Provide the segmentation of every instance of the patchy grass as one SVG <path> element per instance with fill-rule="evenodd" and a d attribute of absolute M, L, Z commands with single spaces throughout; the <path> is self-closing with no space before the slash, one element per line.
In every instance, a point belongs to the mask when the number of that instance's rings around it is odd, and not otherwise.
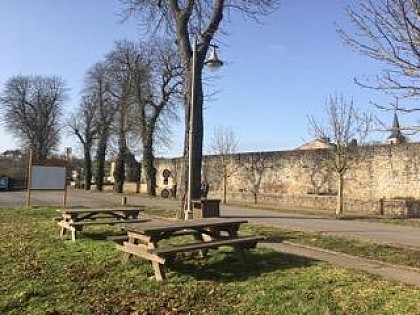
<path fill-rule="evenodd" d="M 300 244 L 341 252 L 369 259 L 373 259 L 393 264 L 403 265 L 420 268 L 420 250 L 410 249 L 387 245 L 358 239 L 324 235 L 319 233 L 298 231 L 283 229 L 266 225 L 253 224 L 249 224 L 245 230 L 250 233 L 262 234 L 268 237 L 268 239 L 274 242 L 280 242 L 285 240 Z"/>
<path fill-rule="evenodd" d="M 111 227 L 88 227 L 86 233 L 75 242 L 60 239 L 57 226 L 52 219 L 56 214 L 52 208 L 39 208 L 34 210 L 12 209 L 0 209 L 0 312 L 10 315 L 19 314 L 37 315 L 92 314 L 306 314 L 417 314 L 420 307 L 420 290 L 363 273 L 336 267 L 297 256 L 284 254 L 269 250 L 259 250 L 247 255 L 247 261 L 243 264 L 236 262 L 226 250 L 212 251 L 208 258 L 182 257 L 176 260 L 169 270 L 167 282 L 159 283 L 148 278 L 154 273 L 149 262 L 133 258 L 126 266 L 121 263 L 122 253 L 111 243 L 104 240 L 105 235 L 118 231 Z"/>
<path fill-rule="evenodd" d="M 418 218 L 403 218 L 405 219 L 397 218 L 363 218 L 359 220 L 374 222 L 390 224 L 413 227 L 420 227 L 420 219 Z"/>

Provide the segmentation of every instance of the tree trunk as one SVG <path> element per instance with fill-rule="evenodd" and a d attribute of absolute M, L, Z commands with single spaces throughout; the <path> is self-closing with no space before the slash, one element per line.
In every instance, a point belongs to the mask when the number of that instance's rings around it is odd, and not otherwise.
<path fill-rule="evenodd" d="M 92 175 L 93 177 L 92 168 L 92 162 L 90 150 L 91 144 L 87 144 L 84 148 L 84 163 L 85 171 L 84 188 L 85 190 L 89 190 L 91 189 Z"/>
<path fill-rule="evenodd" d="M 192 149 L 193 159 L 192 168 L 193 172 L 192 189 L 192 199 L 201 199 L 201 194 L 200 188 L 201 182 L 202 156 L 203 130 L 203 117 L 202 113 L 203 99 L 202 80 L 201 78 L 203 61 L 200 68 L 200 60 L 197 64 L 195 76 L 195 97 L 194 116 L 192 129 L 193 133 L 193 142 Z M 191 102 L 191 89 L 192 87 L 190 70 L 186 74 L 188 79 L 184 81 L 186 85 L 185 88 L 186 94 L 184 98 L 187 105 L 188 103 L 188 109 L 185 113 L 185 124 L 184 153 L 184 157 L 185 165 L 184 170 L 183 185 L 184 191 L 182 195 L 182 204 L 185 208 L 185 202 L 188 199 L 186 195 L 188 192 L 189 167 L 188 163 L 189 145 L 190 118 Z"/>
<path fill-rule="evenodd" d="M 120 134 L 119 145 L 118 143 L 119 149 L 119 150 L 116 162 L 115 170 L 113 175 L 115 180 L 114 183 L 114 191 L 117 193 L 123 193 L 123 187 L 125 179 L 125 166 L 127 151 L 127 149 L 125 135 L 124 133 Z"/>
<path fill-rule="evenodd" d="M 147 185 L 147 195 L 152 196 L 156 196 L 156 171 L 154 165 L 153 142 L 153 136 L 149 133 L 145 140 L 143 138 L 143 164 L 145 172 Z"/>
<path fill-rule="evenodd" d="M 113 175 L 115 179 L 114 184 L 114 191 L 117 193 L 123 193 L 123 187 L 125 179 L 125 154 L 120 152 L 118 155 L 116 162 L 115 170 Z"/>
<path fill-rule="evenodd" d="M 226 174 L 223 174 L 223 204 L 226 204 L 227 198 L 226 199 L 227 195 L 227 178 Z"/>
<path fill-rule="evenodd" d="M 99 141 L 96 154 L 97 163 L 96 174 L 96 190 L 99 191 L 103 191 L 105 172 L 105 167 L 106 151 L 108 139 L 107 140 L 108 136 L 104 134 L 100 137 Z"/>
<path fill-rule="evenodd" d="M 254 204 L 257 204 L 258 202 L 258 190 L 255 190 L 251 193 L 253 193 Z"/>
<path fill-rule="evenodd" d="M 127 156 L 127 148 L 126 131 L 127 105 L 126 100 L 124 97 L 120 102 L 119 107 L 120 105 L 120 111 L 118 120 L 118 152 L 115 170 L 114 173 L 115 182 L 114 183 L 114 191 L 117 193 L 123 193 L 123 187 L 125 179 L 125 164 Z"/>
<path fill-rule="evenodd" d="M 337 199 L 336 212 L 336 216 L 339 216 L 343 214 L 343 208 L 344 202 L 343 197 L 344 179 L 344 175 L 343 173 L 339 173 L 338 180 L 338 190 Z"/>

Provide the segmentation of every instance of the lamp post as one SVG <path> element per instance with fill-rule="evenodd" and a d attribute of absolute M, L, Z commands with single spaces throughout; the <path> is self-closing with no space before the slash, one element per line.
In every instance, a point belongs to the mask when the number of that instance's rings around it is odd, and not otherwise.
<path fill-rule="evenodd" d="M 192 201 L 193 199 L 193 187 L 194 175 L 197 170 L 193 170 L 193 164 L 195 159 L 194 154 L 195 140 L 195 131 L 196 125 L 195 121 L 196 91 L 196 78 L 197 56 L 197 52 L 198 44 L 196 38 L 194 41 L 192 56 L 191 80 L 190 109 L 189 122 L 188 155 L 188 183 L 187 206 L 186 212 L 184 216 L 186 220 L 192 217 L 193 211 Z M 216 49 L 219 48 L 215 45 L 210 45 L 211 50 L 209 58 L 203 63 L 211 69 L 216 70 L 223 66 L 223 62 L 218 59 Z"/>

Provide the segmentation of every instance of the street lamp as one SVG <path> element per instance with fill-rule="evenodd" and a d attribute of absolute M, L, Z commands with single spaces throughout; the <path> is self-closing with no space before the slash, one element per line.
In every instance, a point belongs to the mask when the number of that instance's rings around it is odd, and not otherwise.
<path fill-rule="evenodd" d="M 186 220 L 193 216 L 193 212 L 192 202 L 193 196 L 193 187 L 194 171 L 193 166 L 194 158 L 194 154 L 195 132 L 195 106 L 196 73 L 197 53 L 197 39 L 194 40 L 192 59 L 191 80 L 190 110 L 189 123 L 188 157 L 188 187 L 187 208 L 186 212 L 184 216 Z M 223 62 L 218 58 L 216 50 L 219 47 L 215 45 L 210 45 L 211 50 L 210 53 L 209 58 L 205 60 L 204 64 L 212 70 L 216 70 L 223 66 Z"/>

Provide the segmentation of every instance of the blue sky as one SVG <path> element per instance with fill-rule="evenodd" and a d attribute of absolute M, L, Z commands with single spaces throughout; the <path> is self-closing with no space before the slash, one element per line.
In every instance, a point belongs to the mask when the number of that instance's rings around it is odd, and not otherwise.
<path fill-rule="evenodd" d="M 393 113 L 378 112 L 369 102 L 388 104 L 392 99 L 381 93 L 362 89 L 353 83 L 353 77 L 373 76 L 380 71 L 381 65 L 351 51 L 343 45 L 336 33 L 336 21 L 346 26 L 343 8 L 350 0 L 320 0 L 316 1 L 284 0 L 279 10 L 265 19 L 265 24 L 257 24 L 233 15 L 231 24 L 223 24 L 228 33 L 219 40 L 219 57 L 225 61 L 225 65 L 211 83 L 218 92 L 205 106 L 205 132 L 204 147 L 207 152 L 215 126 L 231 127 L 238 139 L 240 151 L 255 151 L 290 150 L 311 139 L 308 129 L 307 116 L 312 114 L 321 118 L 325 101 L 330 94 L 340 93 L 349 98 L 353 97 L 356 105 L 363 109 L 375 112 L 383 120 L 391 123 Z M 2 90 L 5 81 L 13 75 L 25 74 L 57 75 L 64 78 L 70 90 L 70 98 L 65 109 L 70 111 L 79 101 L 85 71 L 112 49 L 114 41 L 123 39 L 137 40 L 141 37 L 134 22 L 119 24 L 117 14 L 121 8 L 118 0 L 1 0 L 2 8 L 0 12 L 0 85 Z M 183 121 L 174 126 L 172 148 L 160 148 L 157 155 L 178 156 L 182 153 Z M 17 142 L 1 128 L 0 151 L 18 147 Z M 61 147 L 72 146 L 78 152 L 75 138 L 63 135 Z M 401 124 L 413 124 L 417 122 L 414 114 L 400 116 Z M 379 140 L 385 139 L 388 134 L 379 134 Z"/>

